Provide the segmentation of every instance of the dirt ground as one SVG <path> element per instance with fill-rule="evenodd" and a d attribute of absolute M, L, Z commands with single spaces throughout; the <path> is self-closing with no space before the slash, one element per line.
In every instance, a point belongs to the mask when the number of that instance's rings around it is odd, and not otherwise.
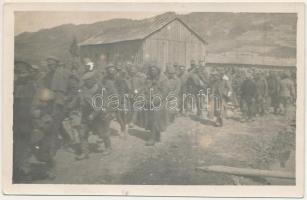
<path fill-rule="evenodd" d="M 277 157 L 273 155 L 280 150 L 277 147 L 272 154 L 272 146 L 276 146 L 276 138 L 279 132 L 286 129 L 289 124 L 289 118 L 278 115 L 268 114 L 262 117 L 257 117 L 255 121 L 246 123 L 242 123 L 234 119 L 226 119 L 223 127 L 214 127 L 209 122 L 193 120 L 193 117 L 179 117 L 162 134 L 162 141 L 151 148 L 144 145 L 148 137 L 148 132 L 139 128 L 130 128 L 128 137 L 125 141 L 115 133 L 120 129 L 115 121 L 112 126 L 115 130 L 112 136 L 112 142 L 113 150 L 112 154 L 104 157 L 99 153 L 91 153 L 88 159 L 80 161 L 76 161 L 72 153 L 62 149 L 58 151 L 56 158 L 57 163 L 56 168 L 56 178 L 52 180 L 42 180 L 36 181 L 33 183 L 91 184 L 148 184 L 153 185 L 157 184 L 188 185 L 231 185 L 236 184 L 232 176 L 219 173 L 212 173 L 196 171 L 195 168 L 200 166 L 217 165 L 223 165 L 235 167 L 245 167 L 249 168 L 278 170 L 294 172 L 295 168 L 294 151 L 291 152 L 290 157 L 286 162 L 285 166 L 281 167 Z M 237 177 L 240 184 L 247 185 L 275 184 L 280 185 L 295 184 L 295 180 L 267 179 L 259 179 L 243 177 Z"/>

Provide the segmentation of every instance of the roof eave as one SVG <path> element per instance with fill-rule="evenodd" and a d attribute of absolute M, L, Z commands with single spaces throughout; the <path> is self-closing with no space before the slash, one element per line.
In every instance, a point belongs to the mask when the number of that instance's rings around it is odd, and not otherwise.
<path fill-rule="evenodd" d="M 127 42 L 138 41 L 144 40 L 144 38 L 140 38 L 138 39 L 131 39 L 123 40 L 112 42 L 103 43 L 91 44 L 79 44 L 80 47 L 90 46 L 103 45 L 108 45 L 115 44 L 123 42 Z"/>

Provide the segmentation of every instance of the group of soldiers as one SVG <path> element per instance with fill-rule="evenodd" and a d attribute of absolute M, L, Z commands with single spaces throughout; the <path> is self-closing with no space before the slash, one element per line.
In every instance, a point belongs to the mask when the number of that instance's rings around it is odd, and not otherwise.
<path fill-rule="evenodd" d="M 22 61 L 15 61 L 14 92 L 14 124 L 13 128 L 14 136 L 14 171 L 13 175 L 15 181 L 23 181 L 28 178 L 33 178 L 30 159 L 34 159 L 46 166 L 42 176 L 49 178 L 54 178 L 55 160 L 54 158 L 58 149 L 62 147 L 69 148 L 74 152 L 76 160 L 87 159 L 91 151 L 100 152 L 104 157 L 112 153 L 112 147 L 110 135 L 110 123 L 115 120 L 120 126 L 120 136 L 124 139 L 128 136 L 127 127 L 138 126 L 150 131 L 149 138 L 145 145 L 150 146 L 161 141 L 161 133 L 179 116 L 186 116 L 194 112 L 193 106 L 196 105 L 195 113 L 199 119 L 204 117 L 205 105 L 207 106 L 207 117 L 212 118 L 216 126 L 222 126 L 224 116 L 228 108 L 232 106 L 240 109 L 242 113 L 242 122 L 252 120 L 257 114 L 264 115 L 272 106 L 274 113 L 282 112 L 286 113 L 291 102 L 295 102 L 295 78 L 288 72 L 272 72 L 268 74 L 254 69 L 244 70 L 233 69 L 228 70 L 223 68 L 208 69 L 205 63 L 192 61 L 189 69 L 184 65 L 166 63 L 165 72 L 154 62 L 150 63 L 145 66 L 137 66 L 131 62 L 121 63 L 110 63 L 105 66 L 97 66 L 88 59 L 70 67 L 66 66 L 55 57 L 47 57 L 46 62 L 46 67 L 38 67 Z M 93 97 L 103 91 L 106 97 L 119 96 L 120 106 L 129 109 L 117 109 L 108 104 L 104 109 L 98 110 L 93 108 Z M 151 103 L 144 103 L 144 109 L 140 110 L 135 109 L 136 97 L 141 94 Z M 165 104 L 173 99 L 167 99 L 170 93 L 178 100 L 175 109 L 166 109 Z M 208 92 L 215 97 L 204 100 L 198 97 L 191 101 L 190 95 L 196 97 L 200 91 Z M 90 148 L 89 140 L 95 136 L 97 138 L 94 147 Z M 150 109 L 160 104 L 159 109 Z M 153 98 L 159 96 L 163 98 Z"/>

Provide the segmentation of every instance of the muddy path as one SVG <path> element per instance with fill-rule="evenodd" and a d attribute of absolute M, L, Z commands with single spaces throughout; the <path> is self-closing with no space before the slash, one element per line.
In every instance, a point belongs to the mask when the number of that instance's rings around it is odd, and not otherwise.
<path fill-rule="evenodd" d="M 103 157 L 100 153 L 91 153 L 88 159 L 80 161 L 76 161 L 73 154 L 62 149 L 58 151 L 56 158 L 57 163 L 56 168 L 56 178 L 52 180 L 39 180 L 34 183 L 89 184 L 148 184 L 153 185 L 157 184 L 178 185 L 230 185 L 234 184 L 233 177 L 224 174 L 214 173 L 207 173 L 195 171 L 195 167 L 206 165 L 223 165 L 237 167 L 243 167 L 265 169 L 273 169 L 289 171 L 295 170 L 294 152 L 292 153 L 285 166 L 281 167 L 276 160 L 272 159 L 262 158 L 270 155 L 266 155 L 265 147 L 271 145 L 272 140 L 278 133 L 278 131 L 285 129 L 288 125 L 288 121 L 285 117 L 269 114 L 262 117 L 258 117 L 255 121 L 247 123 L 240 123 L 239 121 L 230 119 L 226 120 L 223 127 L 215 127 L 204 122 L 196 121 L 189 117 L 179 117 L 173 124 L 172 123 L 162 135 L 162 141 L 151 148 L 144 145 L 148 137 L 148 132 L 137 127 L 129 129 L 129 137 L 125 140 L 116 135 L 116 132 L 119 128 L 116 123 L 112 123 L 115 133 L 112 137 L 112 141 L 113 151 L 111 155 Z M 271 179 L 268 181 L 259 180 L 243 177 L 239 177 L 241 184 L 251 185 L 266 184 L 294 184 L 294 182 L 275 179 Z"/>

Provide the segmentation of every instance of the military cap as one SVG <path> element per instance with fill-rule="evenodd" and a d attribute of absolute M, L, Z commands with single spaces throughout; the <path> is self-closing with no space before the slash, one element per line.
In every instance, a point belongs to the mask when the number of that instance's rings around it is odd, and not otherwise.
<path fill-rule="evenodd" d="M 156 65 L 149 65 L 149 68 L 155 68 L 159 70 L 161 69 Z"/>
<path fill-rule="evenodd" d="M 86 80 L 92 79 L 95 78 L 96 73 L 94 71 L 90 71 L 86 73 L 82 76 L 82 78 L 81 79 L 85 81 Z"/>
<path fill-rule="evenodd" d="M 39 70 L 39 66 L 35 65 L 31 65 L 32 69 L 37 70 Z"/>
<path fill-rule="evenodd" d="M 165 72 L 165 73 L 169 74 L 173 74 L 177 72 L 176 71 L 174 67 L 172 66 L 167 66 Z"/>
<path fill-rule="evenodd" d="M 115 68 L 118 69 L 122 69 L 123 65 L 121 62 L 119 62 L 115 64 Z"/>
<path fill-rule="evenodd" d="M 210 75 L 214 76 L 219 75 L 219 72 L 216 70 L 212 70 L 214 71 L 211 71 Z"/>
<path fill-rule="evenodd" d="M 113 68 L 115 68 L 115 65 L 113 63 L 109 63 L 106 67 L 106 69 Z"/>
<path fill-rule="evenodd" d="M 128 66 L 130 66 L 134 64 L 130 61 L 127 61 L 126 64 Z"/>
<path fill-rule="evenodd" d="M 45 59 L 48 61 L 49 60 L 54 61 L 58 63 L 59 61 L 59 59 L 57 57 L 53 56 L 49 56 Z"/>
<path fill-rule="evenodd" d="M 22 73 L 26 72 L 29 73 L 34 72 L 38 70 L 38 67 L 30 64 L 26 62 L 22 61 L 15 61 L 15 66 L 14 70 L 16 74 L 24 72 Z"/>
<path fill-rule="evenodd" d="M 160 69 L 157 65 L 155 61 L 152 61 L 148 63 L 147 68 L 148 70 L 152 68 L 154 68 L 158 70 L 160 73 Z"/>

